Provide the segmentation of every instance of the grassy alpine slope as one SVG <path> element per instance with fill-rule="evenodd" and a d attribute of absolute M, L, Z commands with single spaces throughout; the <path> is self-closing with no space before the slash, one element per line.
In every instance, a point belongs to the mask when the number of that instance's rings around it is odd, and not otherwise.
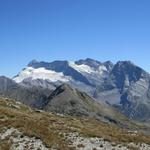
<path fill-rule="evenodd" d="M 144 126 L 137 125 L 133 124 L 130 124 L 129 129 L 123 129 L 111 124 L 105 123 L 89 118 L 82 118 L 78 117 L 66 116 L 58 114 L 54 114 L 32 109 L 24 105 L 13 100 L 3 99 L 5 98 L 0 98 L 0 150 L 4 150 L 15 149 L 20 145 L 19 141 L 13 139 L 18 139 L 18 134 L 20 139 L 26 139 L 27 141 L 25 144 L 24 149 L 29 149 L 29 142 L 34 141 L 41 140 L 44 148 L 40 148 L 44 150 L 51 149 L 65 150 L 78 149 L 84 149 L 85 145 L 79 142 L 78 145 L 73 144 L 73 142 L 66 135 L 77 133 L 84 138 L 92 138 L 90 137 L 99 138 L 103 138 L 103 142 L 104 141 L 111 143 L 114 147 L 119 144 L 119 145 L 128 147 L 128 149 L 139 148 L 132 144 L 130 146 L 129 143 L 133 143 L 137 144 L 140 143 L 144 143 L 150 145 L 150 136 L 147 136 L 141 133 L 135 132 L 138 130 L 143 130 Z M 13 130 L 12 134 L 9 134 L 10 129 Z M 18 144 L 13 145 L 14 141 Z M 103 145 L 98 146 L 103 148 Z M 33 144 L 33 149 L 35 149 Z"/>

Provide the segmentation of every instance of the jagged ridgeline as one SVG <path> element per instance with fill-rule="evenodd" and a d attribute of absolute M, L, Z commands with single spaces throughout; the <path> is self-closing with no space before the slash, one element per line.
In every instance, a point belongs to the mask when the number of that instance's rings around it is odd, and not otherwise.
<path fill-rule="evenodd" d="M 88 58 L 84 60 L 79 60 L 74 62 L 64 61 L 44 62 L 40 62 L 35 60 L 31 61 L 22 71 L 11 80 L 6 78 L 2 77 L 0 82 L 5 83 L 0 85 L 1 94 L 6 96 L 13 97 L 33 107 L 40 108 L 46 108 L 45 104 L 51 106 L 53 100 L 50 101 L 52 91 L 56 90 L 59 86 L 65 83 L 69 85 L 69 86 L 87 94 L 95 100 L 100 103 L 106 103 L 117 109 L 125 115 L 130 118 L 135 119 L 141 121 L 150 121 L 150 81 L 150 75 L 145 71 L 141 68 L 129 61 L 120 61 L 115 64 L 109 61 L 102 62 Z M 61 99 L 59 102 L 61 103 Z M 83 114 L 85 113 L 83 110 Z"/>

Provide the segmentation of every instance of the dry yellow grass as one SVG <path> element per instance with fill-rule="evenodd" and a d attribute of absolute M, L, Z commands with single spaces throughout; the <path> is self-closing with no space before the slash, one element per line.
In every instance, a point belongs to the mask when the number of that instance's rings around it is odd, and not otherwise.
<path fill-rule="evenodd" d="M 0 150 L 9 150 L 11 146 L 11 142 L 8 140 L 2 140 L 4 141 L 0 141 Z"/>

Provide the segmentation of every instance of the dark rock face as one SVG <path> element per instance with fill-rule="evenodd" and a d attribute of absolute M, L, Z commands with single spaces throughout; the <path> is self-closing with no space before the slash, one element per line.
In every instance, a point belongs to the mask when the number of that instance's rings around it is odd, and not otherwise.
<path fill-rule="evenodd" d="M 29 88 L 27 88 L 16 83 L 12 80 L 6 77 L 2 76 L 1 78 L 0 76 L 0 96 L 14 99 L 19 101 L 23 103 L 32 107 L 41 108 L 43 103 L 47 97 L 48 97 L 51 92 L 50 90 L 46 89 L 40 89 L 35 87 Z"/>
<path fill-rule="evenodd" d="M 98 68 L 99 66 L 99 65 L 103 64 L 101 62 L 88 58 L 84 60 L 82 58 L 81 60 L 74 62 L 78 65 L 80 65 L 84 64 L 94 68 Z"/>
<path fill-rule="evenodd" d="M 111 61 L 107 61 L 102 64 L 108 69 L 106 70 L 111 71 L 114 65 Z"/>
<path fill-rule="evenodd" d="M 122 90 L 126 87 L 128 87 L 133 83 L 137 82 L 141 77 L 143 74 L 143 76 L 145 75 L 146 77 L 146 72 L 140 68 L 136 66 L 130 62 L 129 61 L 126 61 L 122 62 L 118 62 L 114 67 L 111 73 L 111 74 L 114 78 L 115 82 L 115 84 L 117 87 L 118 88 L 121 90 Z"/>
<path fill-rule="evenodd" d="M 149 112 L 150 114 L 150 107 L 148 94 L 149 92 L 149 82 L 150 78 L 149 74 L 139 67 L 128 61 L 123 61 L 125 62 L 118 62 L 113 68 L 108 78 L 106 78 L 105 82 L 97 89 L 96 93 L 98 93 L 98 95 L 94 94 L 97 99 L 99 95 L 105 95 L 104 99 L 108 99 L 108 103 L 110 96 L 115 101 L 114 105 L 118 105 L 120 106 L 117 106 L 125 115 L 131 118 L 143 121 L 145 121 L 150 118 L 150 116 L 148 117 Z"/>
<path fill-rule="evenodd" d="M 1 90 L 6 91 L 9 89 L 12 90 L 10 89 L 14 89 L 19 86 L 12 80 L 11 80 L 8 78 L 4 76 L 0 76 L 0 91 L 3 91 Z"/>
<path fill-rule="evenodd" d="M 98 68 L 100 65 L 104 65 L 108 70 L 111 70 L 113 67 L 113 63 L 111 61 L 107 61 L 103 63 L 99 61 L 89 58 L 85 59 L 86 60 L 82 59 L 74 62 L 76 63 L 74 64 L 81 65 L 83 64 L 89 66 L 93 68 L 98 69 Z"/>

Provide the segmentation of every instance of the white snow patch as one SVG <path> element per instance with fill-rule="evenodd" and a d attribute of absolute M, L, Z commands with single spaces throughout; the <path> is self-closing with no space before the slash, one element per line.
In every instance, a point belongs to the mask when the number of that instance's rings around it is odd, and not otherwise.
<path fill-rule="evenodd" d="M 61 71 L 60 73 L 50 70 L 48 70 L 44 68 L 38 68 L 36 69 L 31 67 L 27 67 L 26 69 L 21 72 L 20 73 L 20 74 L 12 80 L 16 81 L 18 83 L 22 82 L 23 80 L 28 78 L 32 78 L 32 80 L 38 79 L 49 80 L 52 82 L 63 81 L 61 82 L 66 82 L 72 79 L 70 78 L 72 77 L 64 76 L 64 75 Z"/>
<path fill-rule="evenodd" d="M 100 65 L 97 72 L 100 74 L 103 74 L 104 71 L 107 71 L 107 69 L 104 65 Z"/>
<path fill-rule="evenodd" d="M 94 71 L 90 66 L 82 64 L 83 65 L 78 65 L 73 62 L 69 62 L 70 67 L 71 67 L 80 72 L 93 73 L 94 73 Z"/>
<path fill-rule="evenodd" d="M 99 74 L 99 75 L 103 74 L 104 71 L 107 71 L 107 69 L 104 65 L 100 65 L 98 69 L 96 70 L 93 68 L 89 66 L 84 64 L 80 65 L 75 64 L 75 62 L 69 62 L 70 67 L 74 68 L 76 70 L 81 73 L 95 74 Z"/>

